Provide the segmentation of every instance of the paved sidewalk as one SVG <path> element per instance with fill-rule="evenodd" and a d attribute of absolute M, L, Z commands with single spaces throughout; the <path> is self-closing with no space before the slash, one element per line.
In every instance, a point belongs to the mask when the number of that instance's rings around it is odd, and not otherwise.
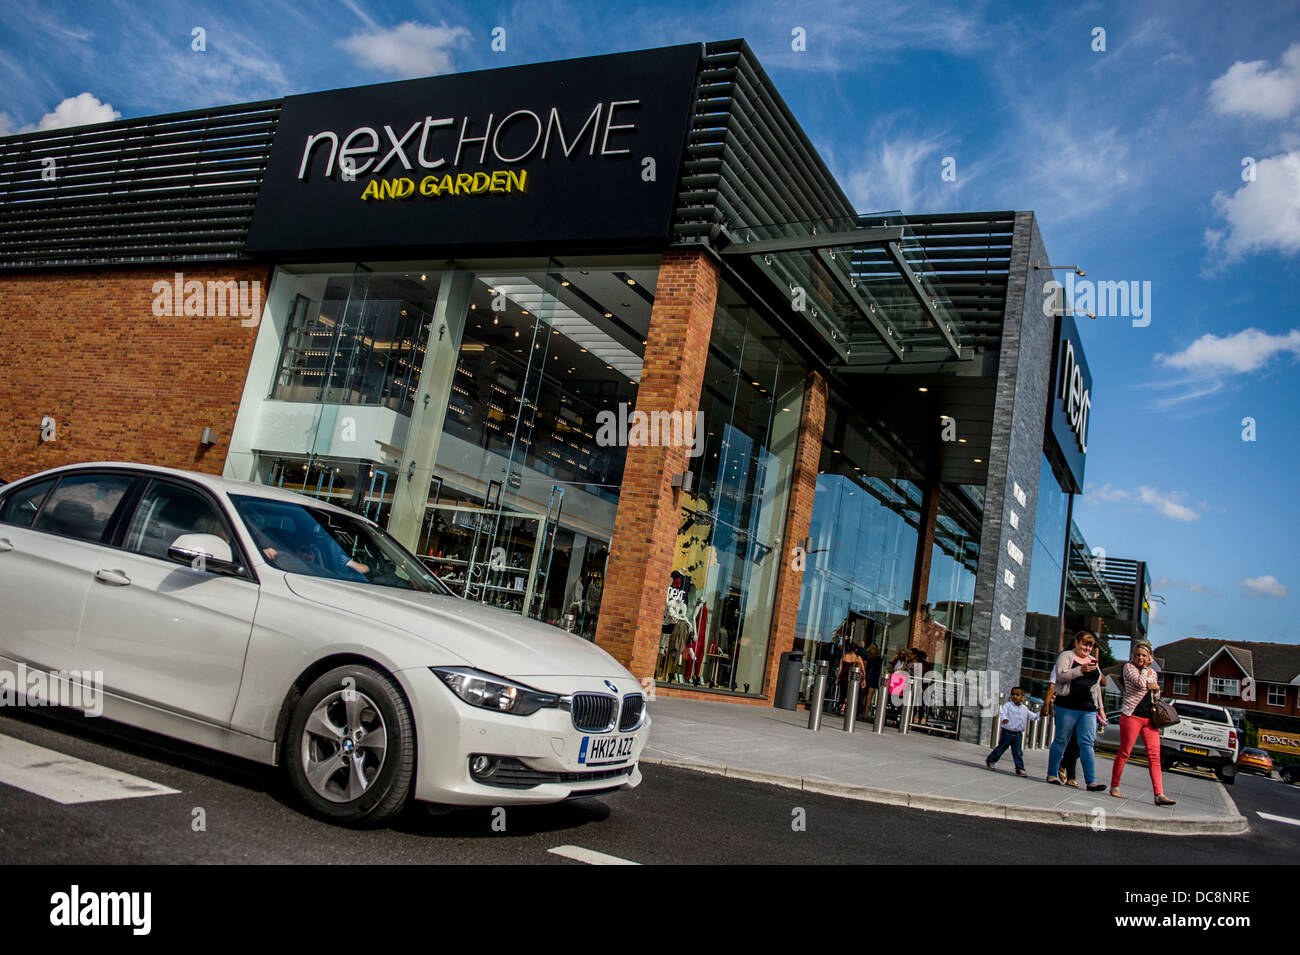
<path fill-rule="evenodd" d="M 843 733 L 841 719 L 827 717 L 818 733 L 807 730 L 808 713 L 764 707 L 663 698 L 648 705 L 653 727 L 641 762 L 675 766 L 848 798 L 958 814 L 1094 828 L 1102 820 L 1107 829 L 1167 834 L 1233 834 L 1247 831 L 1247 823 L 1224 787 L 1214 777 L 1180 769 L 1164 774 L 1166 794 L 1178 801 L 1176 807 L 1155 807 L 1145 762 L 1129 762 L 1120 785 L 1128 799 L 1046 784 L 1047 750 L 1025 752 L 1027 778 L 1016 777 L 1009 749 L 991 773 L 984 766 L 988 748 L 914 731 L 902 736 L 894 728 L 876 736 L 870 724 L 859 723 L 853 734 Z M 1098 781 L 1108 783 L 1113 761 L 1098 754 Z"/>

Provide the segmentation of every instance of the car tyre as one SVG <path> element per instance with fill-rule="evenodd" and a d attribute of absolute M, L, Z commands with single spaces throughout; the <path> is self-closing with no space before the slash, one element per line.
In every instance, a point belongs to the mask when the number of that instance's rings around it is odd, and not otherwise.
<path fill-rule="evenodd" d="M 1163 751 L 1160 756 L 1160 764 L 1162 771 L 1170 771 L 1175 767 L 1176 761 L 1166 754 Z"/>
<path fill-rule="evenodd" d="M 1235 784 L 1236 778 L 1236 772 L 1230 773 L 1224 768 L 1216 768 L 1214 772 L 1219 781 L 1225 785 L 1231 785 Z"/>
<path fill-rule="evenodd" d="M 283 762 L 293 790 L 314 814 L 333 823 L 356 827 L 377 827 L 400 812 L 410 799 L 415 771 L 416 743 L 413 719 L 405 697 L 393 679 L 376 669 L 358 664 L 340 667 L 323 674 L 309 686 L 295 705 L 285 734 Z"/>

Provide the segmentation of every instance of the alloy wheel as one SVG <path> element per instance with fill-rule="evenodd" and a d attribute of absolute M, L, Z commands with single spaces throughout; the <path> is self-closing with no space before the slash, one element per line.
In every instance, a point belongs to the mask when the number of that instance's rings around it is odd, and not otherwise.
<path fill-rule="evenodd" d="M 370 697 L 355 689 L 342 689 L 327 695 L 313 709 L 304 726 L 301 743 L 302 764 L 307 783 L 322 798 L 337 803 L 352 802 L 364 794 L 379 776 L 385 760 L 388 739 L 387 728 L 378 707 Z"/>

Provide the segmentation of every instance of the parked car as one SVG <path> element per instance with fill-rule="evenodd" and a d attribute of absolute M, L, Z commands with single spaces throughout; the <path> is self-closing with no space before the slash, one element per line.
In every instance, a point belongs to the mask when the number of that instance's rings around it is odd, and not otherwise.
<path fill-rule="evenodd" d="M 1236 779 L 1239 736 L 1226 707 L 1189 701 L 1172 701 L 1181 721 L 1161 731 L 1161 768 L 1168 769 L 1180 764 L 1212 769 L 1223 784 L 1231 785 Z M 1109 725 L 1097 734 L 1095 749 L 1118 751 L 1120 742 L 1119 709 L 1107 714 Z M 1132 753 L 1145 756 L 1144 745 L 1139 734 Z"/>
<path fill-rule="evenodd" d="M 1228 710 L 1224 706 L 1188 701 L 1172 701 L 1181 721 L 1163 730 L 1161 736 L 1161 762 L 1164 769 L 1180 764 L 1212 769 L 1221 782 L 1231 785 L 1235 780 L 1239 747 L 1239 734 Z"/>
<path fill-rule="evenodd" d="M 17 480 L 0 494 L 0 667 L 102 674 L 105 717 L 196 744 L 281 767 L 306 808 L 333 822 L 372 825 L 394 816 L 411 798 L 436 804 L 497 806 L 561 801 L 639 785 L 638 760 L 650 727 L 639 682 L 609 654 L 577 635 L 457 597 L 382 528 L 349 511 L 283 490 L 151 466 L 112 463 L 62 467 Z"/>
<path fill-rule="evenodd" d="M 1237 762 L 1237 766 L 1240 771 L 1262 774 L 1266 776 L 1271 776 L 1273 768 L 1273 762 L 1271 757 L 1266 751 L 1255 748 L 1243 748 Z"/>
<path fill-rule="evenodd" d="M 1300 764 L 1288 764 L 1279 768 L 1279 775 L 1283 782 L 1290 784 L 1300 783 Z"/>

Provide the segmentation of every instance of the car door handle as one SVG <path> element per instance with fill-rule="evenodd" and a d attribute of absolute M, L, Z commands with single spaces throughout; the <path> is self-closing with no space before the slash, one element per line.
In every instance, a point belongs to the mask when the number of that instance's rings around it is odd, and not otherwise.
<path fill-rule="evenodd" d="M 94 576 L 99 581 L 103 583 L 115 586 L 125 586 L 131 583 L 130 578 L 123 572 L 119 570 L 103 569 L 96 571 Z"/>
<path fill-rule="evenodd" d="M 0 553 L 13 550 L 13 544 L 6 538 L 0 538 Z"/>

